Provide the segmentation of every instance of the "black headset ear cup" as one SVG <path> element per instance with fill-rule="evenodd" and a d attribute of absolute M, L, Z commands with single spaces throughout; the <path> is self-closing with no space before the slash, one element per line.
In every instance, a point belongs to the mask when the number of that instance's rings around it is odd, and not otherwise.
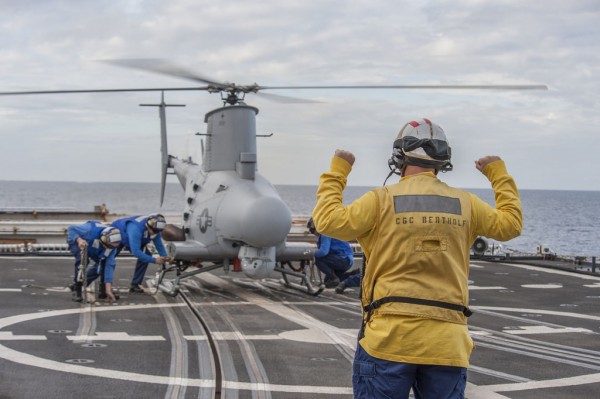
<path fill-rule="evenodd" d="M 316 227 L 315 227 L 313 218 L 312 217 L 308 220 L 307 225 L 307 227 L 309 231 L 311 234 L 315 234 L 316 232 Z"/>
<path fill-rule="evenodd" d="M 394 169 L 400 170 L 404 164 L 404 155 L 403 151 L 399 148 L 394 146 L 392 154 L 389 160 L 388 161 L 388 165 L 391 170 L 396 170 Z"/>

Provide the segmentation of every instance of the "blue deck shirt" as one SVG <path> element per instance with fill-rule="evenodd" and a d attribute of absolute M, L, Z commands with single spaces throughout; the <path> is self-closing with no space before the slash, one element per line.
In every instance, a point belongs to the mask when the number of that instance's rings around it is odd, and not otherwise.
<path fill-rule="evenodd" d="M 317 242 L 318 250 L 314 254 L 315 258 L 320 258 L 328 255 L 333 254 L 343 258 L 349 258 L 351 267 L 353 264 L 353 251 L 351 247 L 348 242 L 340 240 L 323 235 L 319 235 Z"/>
<path fill-rule="evenodd" d="M 105 269 L 105 282 L 112 283 L 116 264 L 116 260 L 117 248 L 108 248 L 101 244 L 100 238 L 103 230 L 109 227 L 99 222 L 93 221 L 89 221 L 79 225 L 68 226 L 67 231 L 67 244 L 76 244 L 77 238 L 83 238 L 87 243 L 87 251 L 88 257 L 98 264 L 102 261 L 105 261 L 104 265 Z"/>
<path fill-rule="evenodd" d="M 132 217 L 124 218 L 113 221 L 112 226 L 116 227 L 121 231 L 122 237 L 122 246 L 128 249 L 136 258 L 149 263 L 156 263 L 155 258 L 147 254 L 142 250 L 151 240 L 153 243 L 160 256 L 167 256 L 166 250 L 162 242 L 161 232 L 155 235 L 151 235 L 146 227 L 148 216 L 134 216 Z"/>

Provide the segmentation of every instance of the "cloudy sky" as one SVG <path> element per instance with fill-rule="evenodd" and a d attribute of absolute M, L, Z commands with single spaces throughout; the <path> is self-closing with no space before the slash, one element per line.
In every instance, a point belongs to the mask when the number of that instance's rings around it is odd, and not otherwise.
<path fill-rule="evenodd" d="M 547 1 L 497 0 L 462 0 L 418 1 L 390 0 L 314 1 L 98 0 L 92 1 L 0 0 L 0 91 L 172 87 L 193 87 L 193 81 L 110 65 L 99 60 L 161 58 L 216 80 L 270 86 L 311 85 L 462 84 L 546 84 L 549 91 L 351 90 L 284 90 L 271 93 L 315 101 L 291 105 L 249 95 L 246 102 L 259 108 L 256 133 L 275 135 L 258 139 L 259 172 L 277 184 L 315 184 L 337 147 L 355 152 L 357 158 L 349 185 L 380 186 L 388 171 L 387 163 L 393 140 L 404 122 L 425 116 L 444 127 L 453 149 L 454 171 L 441 177 L 450 184 L 465 188 L 487 187 L 487 180 L 474 169 L 473 161 L 484 155 L 497 154 L 503 157 L 521 189 L 600 190 L 600 119 L 598 94 L 600 90 L 600 3 L 595 0 Z M 159 92 L 142 93 L 78 94 L 0 97 L 0 180 L 127 181 L 159 182 L 160 146 L 157 110 L 137 105 L 159 102 Z M 187 106 L 168 109 L 169 153 L 199 160 L 200 144 L 195 132 L 205 132 L 204 114 L 221 105 L 218 95 L 201 92 L 167 92 L 166 101 Z"/>

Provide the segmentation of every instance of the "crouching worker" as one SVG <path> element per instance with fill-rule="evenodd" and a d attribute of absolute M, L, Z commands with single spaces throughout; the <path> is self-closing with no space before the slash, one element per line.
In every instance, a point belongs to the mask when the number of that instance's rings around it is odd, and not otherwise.
<path fill-rule="evenodd" d="M 318 250 L 314 252 L 316 266 L 325 276 L 324 283 L 326 288 L 334 288 L 338 286 L 342 280 L 346 278 L 345 273 L 354 265 L 353 251 L 348 242 L 343 241 L 319 234 L 316 229 L 312 218 L 310 218 L 307 224 L 307 228 L 311 233 L 317 236 L 317 244 Z"/>
<path fill-rule="evenodd" d="M 166 221 L 163 215 L 159 214 L 153 214 L 148 216 L 136 216 L 115 220 L 111 225 L 119 229 L 121 233 L 122 239 L 121 245 L 118 251 L 119 252 L 124 248 L 130 251 L 132 255 L 137 258 L 134 274 L 130 286 L 129 293 L 143 293 L 142 283 L 149 263 L 153 263 L 161 265 L 171 262 L 171 258 L 167 256 L 165 248 L 162 242 L 161 232 L 166 228 Z M 155 258 L 147 247 L 150 242 L 154 242 L 153 243 L 160 256 Z"/>
<path fill-rule="evenodd" d="M 364 270 L 367 262 L 366 257 L 363 252 L 362 258 L 363 264 L 361 269 L 356 270 L 352 270 L 346 273 L 347 277 L 339 283 L 335 290 L 336 293 L 341 294 L 345 291 L 346 288 L 357 287 L 361 287 L 362 277 L 362 270 Z"/>
<path fill-rule="evenodd" d="M 345 290 L 347 288 L 356 287 L 360 287 L 361 285 L 362 274 L 359 270 L 357 273 L 354 273 L 350 274 L 335 287 L 335 292 L 339 294 L 342 294 Z"/>
<path fill-rule="evenodd" d="M 71 254 L 75 257 L 74 270 L 73 301 L 80 302 L 84 299 L 82 294 L 83 284 L 78 277 L 82 260 L 82 251 L 87 248 L 87 262 L 90 258 L 96 263 L 87 270 L 87 286 L 99 276 L 101 277 L 100 290 L 98 298 L 103 299 L 107 298 L 112 302 L 118 299 L 112 292 L 112 277 L 114 273 L 115 263 L 115 257 L 117 253 L 117 249 L 121 243 L 121 235 L 118 229 L 113 227 L 109 227 L 99 222 L 93 221 L 89 221 L 79 225 L 72 225 L 67 228 L 67 243 Z"/>

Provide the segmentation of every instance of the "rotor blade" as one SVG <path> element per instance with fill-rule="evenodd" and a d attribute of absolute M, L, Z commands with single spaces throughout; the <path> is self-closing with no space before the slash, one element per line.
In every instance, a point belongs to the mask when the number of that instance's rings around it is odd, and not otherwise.
<path fill-rule="evenodd" d="M 187 70 L 164 59 L 115 59 L 113 60 L 99 60 L 102 62 L 118 66 L 152 72 L 165 75 L 172 76 L 194 81 L 218 86 L 220 87 L 227 86 L 227 84 L 212 79 Z"/>
<path fill-rule="evenodd" d="M 465 89 L 469 90 L 473 89 L 494 90 L 548 90 L 547 85 L 527 85 L 509 84 L 507 85 L 339 85 L 317 86 L 258 86 L 257 90 L 288 89 Z"/>
<path fill-rule="evenodd" d="M 316 86 L 261 86 L 255 85 L 251 91 L 256 92 L 261 90 L 302 89 L 453 89 L 476 90 L 480 89 L 485 90 L 548 90 L 547 85 L 338 85 Z M 63 94 L 74 93 L 99 93 L 122 92 L 141 92 L 164 91 L 215 91 L 215 86 L 201 86 L 197 87 L 148 88 L 107 89 L 56 90 L 24 91 L 0 92 L 0 96 L 11 95 Z M 312 102 L 309 100 L 295 100 L 291 97 L 260 93 L 263 97 L 276 96 L 271 98 L 276 101 L 275 97 L 280 97 L 278 101 L 291 103 L 296 102 Z M 225 89 L 231 85 L 226 84 L 221 88 Z"/>
<path fill-rule="evenodd" d="M 258 92 L 256 95 L 272 101 L 291 104 L 296 103 L 318 103 L 319 101 L 304 99 L 294 97 L 272 94 L 268 93 Z"/>
<path fill-rule="evenodd" d="M 9 95 L 26 95 L 49 94 L 59 94 L 82 93 L 98 93 L 121 92 L 142 92 L 165 91 L 193 91 L 200 90 L 205 91 L 210 90 L 208 86 L 204 87 L 191 87 L 169 88 L 152 88 L 118 89 L 93 89 L 71 90 L 59 90 L 37 91 L 26 91 L 4 92 L 0 92 L 0 96 Z"/>

